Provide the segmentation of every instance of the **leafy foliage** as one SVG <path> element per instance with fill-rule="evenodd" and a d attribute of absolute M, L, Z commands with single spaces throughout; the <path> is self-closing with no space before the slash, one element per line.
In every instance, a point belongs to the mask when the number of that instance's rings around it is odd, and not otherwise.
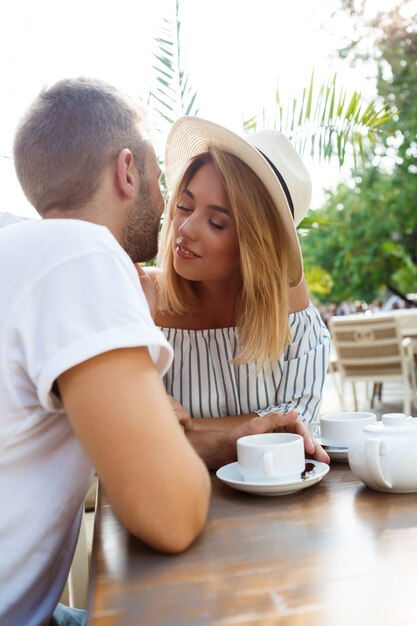
<path fill-rule="evenodd" d="M 336 155 L 340 165 L 344 164 L 347 146 L 351 147 L 353 157 L 356 165 L 358 154 L 364 162 L 364 142 L 372 145 L 380 141 L 381 127 L 394 117 L 397 109 L 388 102 L 378 105 L 373 99 L 370 103 L 365 102 L 360 92 L 356 90 L 349 95 L 346 89 L 338 87 L 336 74 L 327 83 L 319 85 L 317 91 L 313 71 L 308 87 L 303 88 L 301 95 L 283 102 L 278 88 L 276 89 L 274 106 L 271 114 L 264 108 L 260 116 L 255 116 L 244 122 L 246 130 L 255 130 L 259 127 L 266 128 L 275 128 L 285 133 L 291 140 L 300 155 L 304 155 L 308 147 L 311 156 L 320 160 L 329 160 Z"/>
<path fill-rule="evenodd" d="M 417 223 L 415 203 L 417 196 L 417 30 L 415 18 L 401 16 L 400 6 L 367 25 L 374 34 L 374 54 L 378 70 L 378 93 L 400 111 L 400 115 L 388 122 L 387 126 L 391 131 L 376 154 L 365 152 L 365 165 L 352 175 L 353 185 L 341 185 L 333 192 L 329 192 L 325 206 L 316 215 L 323 221 L 333 222 L 333 226 L 323 225 L 319 232 L 311 228 L 302 240 L 306 266 L 317 263 L 332 276 L 334 283 L 330 296 L 336 302 L 346 299 L 372 299 L 389 290 L 404 294 L 417 292 Z M 349 52 L 357 59 L 358 46 L 353 44 Z"/>
<path fill-rule="evenodd" d="M 381 243 L 389 238 L 393 224 L 386 214 L 383 200 L 392 189 L 389 175 L 380 177 L 376 168 L 368 168 L 365 181 L 354 181 L 354 186 L 340 184 L 335 192 L 328 192 L 328 200 L 324 209 L 316 211 L 326 217 L 328 223 L 317 229 L 311 229 L 301 241 L 306 267 L 316 264 L 332 276 L 333 286 L 329 296 L 334 301 L 339 302 L 344 300 L 359 299 L 370 300 L 378 296 L 381 287 L 397 266 L 393 258 L 384 257 L 380 252 Z M 375 202 L 375 197 L 380 197 L 379 202 Z"/>
<path fill-rule="evenodd" d="M 333 280 L 329 273 L 319 266 L 311 266 L 305 269 L 305 277 L 311 294 L 327 299 L 333 287 Z"/>
<path fill-rule="evenodd" d="M 155 38 L 156 48 L 154 55 L 155 85 L 149 92 L 148 101 L 159 116 L 158 130 L 164 132 L 180 117 L 184 115 L 198 115 L 197 92 L 192 86 L 189 75 L 184 70 L 182 65 L 181 44 L 181 25 L 179 15 L 179 0 L 175 1 L 175 17 L 174 22 L 164 18 L 160 36 Z"/>

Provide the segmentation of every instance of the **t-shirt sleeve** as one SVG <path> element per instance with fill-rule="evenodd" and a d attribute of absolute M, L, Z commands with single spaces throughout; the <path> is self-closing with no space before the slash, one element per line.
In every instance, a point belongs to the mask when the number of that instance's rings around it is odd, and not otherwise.
<path fill-rule="evenodd" d="M 48 411 L 57 407 L 57 401 L 51 390 L 54 382 L 63 372 L 88 359 L 114 349 L 130 347 L 146 346 L 161 377 L 166 371 L 172 362 L 172 349 L 160 330 L 154 324 L 135 269 L 127 256 L 110 250 L 88 254 L 57 265 L 31 286 L 20 303 L 14 319 L 15 347 L 21 351 L 19 361 L 24 361 L 26 371 L 37 391 L 39 401 Z"/>

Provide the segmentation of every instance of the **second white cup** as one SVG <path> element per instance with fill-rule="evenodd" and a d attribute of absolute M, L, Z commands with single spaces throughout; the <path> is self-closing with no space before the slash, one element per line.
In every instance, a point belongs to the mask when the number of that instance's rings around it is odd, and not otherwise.
<path fill-rule="evenodd" d="M 260 481 L 264 482 L 299 478 L 305 467 L 304 441 L 300 435 L 288 433 L 267 433 L 242 437 L 237 440 L 237 456 L 240 473 L 245 481 Z"/>
<path fill-rule="evenodd" d="M 376 421 L 376 415 L 369 412 L 342 412 L 338 413 L 327 414 L 320 417 L 320 425 L 321 443 L 324 445 L 339 447 L 348 447 L 356 435 L 363 430 L 365 426 Z"/>

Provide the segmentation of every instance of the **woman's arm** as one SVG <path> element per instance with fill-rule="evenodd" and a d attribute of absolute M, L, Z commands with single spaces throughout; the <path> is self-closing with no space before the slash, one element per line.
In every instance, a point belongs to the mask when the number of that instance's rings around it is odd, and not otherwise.
<path fill-rule="evenodd" d="M 252 414 L 211 419 L 201 418 L 191 418 L 187 410 L 175 399 L 171 398 L 171 403 L 178 420 L 183 427 L 189 441 L 210 469 L 215 469 L 225 464 L 236 460 L 236 443 L 239 438 L 248 435 L 270 432 L 291 432 L 302 435 L 306 453 L 321 461 L 327 463 L 331 462 L 328 455 L 312 436 L 308 428 L 298 417 L 298 412 L 290 410 L 286 413 L 273 411 L 262 417 L 254 413 Z"/>

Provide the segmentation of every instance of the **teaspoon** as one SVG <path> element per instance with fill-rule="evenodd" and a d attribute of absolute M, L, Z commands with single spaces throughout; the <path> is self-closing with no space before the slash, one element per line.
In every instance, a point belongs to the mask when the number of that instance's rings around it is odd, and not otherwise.
<path fill-rule="evenodd" d="M 315 467 L 314 463 L 310 462 L 308 462 L 305 464 L 305 468 L 301 474 L 301 479 L 305 480 L 306 479 L 312 475 L 315 471 Z"/>

